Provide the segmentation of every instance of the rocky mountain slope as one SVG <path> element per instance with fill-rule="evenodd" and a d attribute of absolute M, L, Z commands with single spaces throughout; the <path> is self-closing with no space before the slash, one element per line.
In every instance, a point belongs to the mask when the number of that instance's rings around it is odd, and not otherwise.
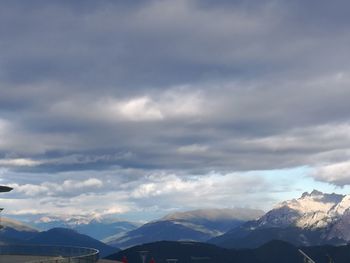
<path fill-rule="evenodd" d="M 122 248 L 130 247 L 139 244 L 165 240 L 175 241 L 179 240 L 198 241 L 204 241 L 208 239 L 222 234 L 234 227 L 236 227 L 251 219 L 258 218 L 263 212 L 259 210 L 247 209 L 205 209 L 171 214 L 159 220 L 148 223 L 138 228 L 127 233 L 123 236 L 110 241 L 107 244 Z"/>
<path fill-rule="evenodd" d="M 287 241 L 297 245 L 341 244 L 344 244 L 350 241 L 350 195 L 326 194 L 315 190 L 310 193 L 304 193 L 300 198 L 282 202 L 275 207 L 260 218 L 246 223 L 239 227 L 235 228 L 223 235 L 210 240 L 211 243 L 227 247 L 253 247 L 258 246 L 272 239 L 278 239 Z"/>

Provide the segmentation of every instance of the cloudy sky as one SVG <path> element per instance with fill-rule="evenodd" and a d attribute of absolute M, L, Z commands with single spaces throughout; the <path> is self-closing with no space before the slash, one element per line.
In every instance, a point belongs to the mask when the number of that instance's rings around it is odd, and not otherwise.
<path fill-rule="evenodd" d="M 102 0 L 53 1 L 39 0 L 28 1 L 4 0 L 0 2 L 0 183 L 16 187 L 13 192 L 0 195 L 8 216 L 28 218 L 46 214 L 59 215 L 114 216 L 131 220 L 149 220 L 173 211 L 210 207 L 250 207 L 268 209 L 283 199 L 298 197 L 302 192 L 316 189 L 329 192 L 350 193 L 350 23 L 349 1 L 301 0 L 156 0 L 142 1 Z"/>

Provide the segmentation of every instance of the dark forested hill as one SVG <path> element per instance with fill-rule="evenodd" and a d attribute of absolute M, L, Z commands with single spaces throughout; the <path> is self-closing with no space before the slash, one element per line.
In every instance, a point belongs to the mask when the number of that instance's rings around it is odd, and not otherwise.
<path fill-rule="evenodd" d="M 298 248 L 284 241 L 271 241 L 255 249 L 227 249 L 204 243 L 188 242 L 182 242 L 162 241 L 133 247 L 119 252 L 108 257 L 108 259 L 119 260 L 126 256 L 130 262 L 141 262 L 140 259 L 139 251 L 148 251 L 147 258 L 148 263 L 153 256 L 156 262 L 164 262 L 170 258 L 177 258 L 179 262 L 232 263 L 285 263 L 303 263 L 303 257 Z M 333 246 L 301 247 L 301 249 L 318 263 L 329 263 L 329 256 L 337 263 L 346 263 L 350 262 L 350 245 L 337 247 Z"/>

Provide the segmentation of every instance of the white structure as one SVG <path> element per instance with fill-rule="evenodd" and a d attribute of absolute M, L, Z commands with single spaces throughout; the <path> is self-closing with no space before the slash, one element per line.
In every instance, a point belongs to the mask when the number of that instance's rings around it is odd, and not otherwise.
<path fill-rule="evenodd" d="M 307 263 L 317 263 L 315 261 L 310 258 L 307 254 L 300 249 L 298 250 L 304 257 L 304 262 Z"/>

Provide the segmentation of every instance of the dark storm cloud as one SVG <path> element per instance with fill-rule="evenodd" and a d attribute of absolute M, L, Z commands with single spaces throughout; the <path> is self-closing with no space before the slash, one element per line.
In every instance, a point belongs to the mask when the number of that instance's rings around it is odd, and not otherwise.
<path fill-rule="evenodd" d="M 195 2 L 187 1 L 167 2 L 149 1 L 141 5 L 134 5 L 130 8 L 120 7 L 120 3 L 103 2 L 104 4 L 90 6 L 89 2 L 80 5 L 55 2 L 38 4 L 34 7 L 13 4 L 5 5 L 2 12 L 3 25 L 11 24 L 11 27 L 3 26 L 1 32 L 4 38 L 4 48 L 3 79 L 12 82 L 22 83 L 48 81 L 55 81 L 82 87 L 86 90 L 88 86 L 94 89 L 98 86 L 104 89 L 112 87 L 122 93 L 126 86 L 136 88 L 160 86 L 216 77 L 241 76 L 259 73 L 269 67 L 263 60 L 262 51 L 274 46 L 274 39 L 284 32 L 273 24 L 279 22 L 279 16 L 275 21 L 271 15 L 275 9 L 250 9 L 245 7 L 229 12 L 223 10 L 199 9 Z M 264 42 L 256 43 L 259 36 L 265 38 Z M 259 11 L 263 14 L 257 17 Z"/>
<path fill-rule="evenodd" d="M 90 186 L 98 186 L 97 194 L 112 192 L 103 183 L 108 176 L 102 174 L 115 170 L 113 187 L 121 183 L 132 189 L 139 183 L 148 185 L 153 183 L 146 175 L 153 171 L 164 171 L 166 177 L 183 186 L 181 179 L 170 177 L 171 173 L 187 176 L 199 173 L 205 179 L 211 171 L 227 172 L 315 166 L 347 161 L 350 157 L 348 151 L 350 145 L 349 130 L 350 68 L 348 47 L 350 43 L 349 18 L 346 12 L 350 6 L 346 1 L 329 2 L 325 1 L 181 1 L 13 1 L 2 1 L 0 12 L 0 165 L 11 172 L 11 180 L 3 173 L 2 177 L 10 183 L 17 183 L 22 194 L 47 192 L 50 187 L 66 182 L 65 188 L 61 188 L 53 194 L 59 196 L 67 195 L 78 181 L 85 182 L 79 185 L 79 196 Z M 346 180 L 327 179 L 328 172 L 315 179 L 343 184 Z M 137 173 L 126 176 L 127 169 L 137 169 Z"/>

